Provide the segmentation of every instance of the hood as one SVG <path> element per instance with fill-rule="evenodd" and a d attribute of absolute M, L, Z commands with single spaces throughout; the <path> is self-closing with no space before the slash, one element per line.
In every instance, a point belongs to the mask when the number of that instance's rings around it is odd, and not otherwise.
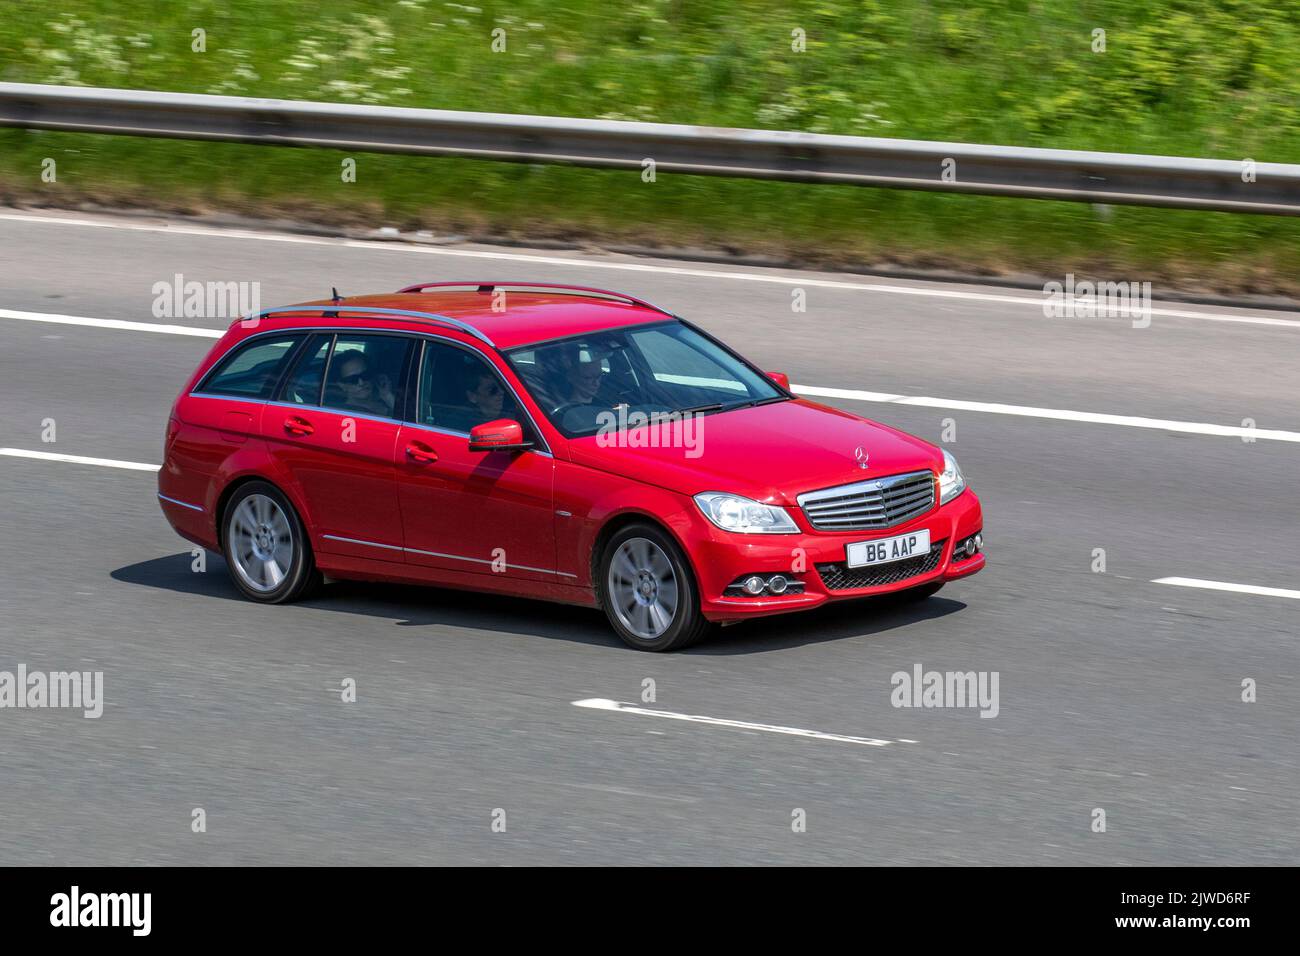
<path fill-rule="evenodd" d="M 794 504 L 796 496 L 805 491 L 923 469 L 942 471 L 942 453 L 933 445 L 898 430 L 840 410 L 799 399 L 780 403 L 700 416 L 691 426 L 672 432 L 668 426 L 633 428 L 616 434 L 578 438 L 568 444 L 574 462 L 690 495 L 706 491 L 732 492 L 768 503 Z M 867 457 L 868 468 L 861 468 L 855 455 L 859 447 Z M 660 448 L 650 445 L 655 437 L 661 438 Z M 677 443 L 666 441 L 675 434 Z"/>

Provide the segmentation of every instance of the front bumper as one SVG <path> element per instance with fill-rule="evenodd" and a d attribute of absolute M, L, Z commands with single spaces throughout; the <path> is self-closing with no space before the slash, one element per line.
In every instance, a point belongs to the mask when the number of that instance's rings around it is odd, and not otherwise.
<path fill-rule="evenodd" d="M 954 545 L 983 530 L 982 510 L 977 496 L 969 488 L 954 500 L 908 523 L 875 532 L 870 531 L 776 535 L 743 535 L 722 531 L 702 517 L 690 547 L 701 592 L 701 611 L 709 621 L 724 622 L 808 609 L 830 602 L 892 593 L 920 585 L 953 580 L 979 572 L 986 564 L 983 552 L 970 557 L 954 556 Z M 872 575 L 857 574 L 844 567 L 847 543 L 891 537 L 927 528 L 935 554 L 879 567 L 876 578 L 886 583 L 857 586 Z M 725 595 L 727 587 L 748 574 L 768 575 L 776 573 L 803 584 L 803 593 L 752 597 Z"/>

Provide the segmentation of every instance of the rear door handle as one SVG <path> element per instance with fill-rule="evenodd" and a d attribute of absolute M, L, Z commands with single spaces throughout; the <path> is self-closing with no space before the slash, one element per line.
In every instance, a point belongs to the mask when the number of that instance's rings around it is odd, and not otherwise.
<path fill-rule="evenodd" d="M 314 431 L 314 427 L 306 419 L 296 416 L 289 416 L 284 422 L 283 428 L 289 433 L 295 435 L 311 435 Z"/>
<path fill-rule="evenodd" d="M 430 447 L 421 442 L 412 441 L 405 447 L 405 453 L 408 458 L 417 463 L 424 464 L 432 463 L 437 461 L 438 457 L 435 451 Z"/>

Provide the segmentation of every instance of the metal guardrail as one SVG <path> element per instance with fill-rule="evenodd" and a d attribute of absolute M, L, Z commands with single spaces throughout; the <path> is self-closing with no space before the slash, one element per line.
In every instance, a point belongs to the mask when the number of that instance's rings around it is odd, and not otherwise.
<path fill-rule="evenodd" d="M 162 92 L 0 83 L 0 127 L 5 127 L 463 157 L 478 159 L 640 169 L 651 158 L 657 171 L 816 183 L 831 183 L 1029 198 L 1300 216 L 1300 165 L 985 145 L 553 117 L 337 104 Z"/>

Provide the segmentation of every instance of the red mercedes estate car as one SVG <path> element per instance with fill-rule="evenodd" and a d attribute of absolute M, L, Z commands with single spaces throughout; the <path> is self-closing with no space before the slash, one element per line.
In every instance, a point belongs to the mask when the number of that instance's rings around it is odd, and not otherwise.
<path fill-rule="evenodd" d="M 278 603 L 300 598 L 325 576 L 429 584 L 601 607 L 620 638 L 636 649 L 663 651 L 686 647 L 719 623 L 812 608 L 831 601 L 903 591 L 919 598 L 984 567 L 981 506 L 949 453 L 898 430 L 793 396 L 781 373 L 764 373 L 693 324 L 633 297 L 597 289 L 543 284 L 431 283 L 389 294 L 331 299 L 271 310 L 235 322 L 194 373 L 171 409 L 158 494 L 164 514 L 182 537 L 224 554 L 235 586 L 255 602 Z"/>

